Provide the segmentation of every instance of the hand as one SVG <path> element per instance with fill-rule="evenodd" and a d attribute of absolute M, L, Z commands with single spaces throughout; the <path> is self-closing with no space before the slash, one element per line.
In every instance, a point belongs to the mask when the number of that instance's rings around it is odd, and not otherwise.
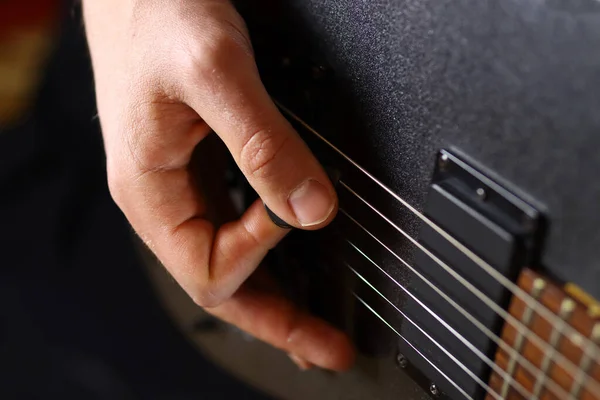
<path fill-rule="evenodd" d="M 224 0 L 137 1 L 133 0 L 84 0 L 84 16 L 95 76 L 98 108 L 106 148 L 109 186 L 113 197 L 139 235 L 196 303 L 221 318 L 289 353 L 300 362 L 337 370 L 347 369 L 353 361 L 353 349 L 345 336 L 324 322 L 306 314 L 278 295 L 252 289 L 243 285 L 269 250 L 283 238 L 288 231 L 273 224 L 260 201 L 252 205 L 239 220 L 224 225 L 217 232 L 205 216 L 205 206 L 191 179 L 188 164 L 195 146 L 212 131 L 220 136 L 244 174 L 267 206 L 290 225 L 305 229 L 318 229 L 330 222 L 337 211 L 337 198 L 327 175 L 297 134 L 277 110 L 261 83 L 244 23 L 231 4 Z"/>

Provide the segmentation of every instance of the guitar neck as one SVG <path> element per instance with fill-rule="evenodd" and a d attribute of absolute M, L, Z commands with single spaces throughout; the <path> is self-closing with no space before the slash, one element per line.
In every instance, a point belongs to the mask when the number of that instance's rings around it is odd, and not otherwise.
<path fill-rule="evenodd" d="M 598 360 L 598 345 L 600 341 L 600 323 L 598 319 L 596 303 L 587 301 L 588 296 L 581 296 L 581 291 L 571 288 L 570 292 L 546 279 L 530 269 L 525 269 L 518 280 L 518 286 L 527 296 L 513 296 L 509 310 L 510 320 L 505 323 L 501 338 L 507 346 L 500 346 L 497 351 L 495 361 L 504 374 L 493 373 L 490 382 L 491 388 L 503 398 L 512 399 L 526 399 L 516 388 L 517 384 L 534 398 L 543 399 L 572 399 L 595 400 L 600 386 L 600 366 Z M 488 394 L 487 399 L 495 398 Z"/>

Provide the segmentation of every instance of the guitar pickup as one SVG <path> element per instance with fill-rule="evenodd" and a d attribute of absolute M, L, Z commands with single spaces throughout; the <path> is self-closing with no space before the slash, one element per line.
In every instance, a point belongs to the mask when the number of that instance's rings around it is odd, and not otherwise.
<path fill-rule="evenodd" d="M 510 299 L 508 290 L 489 272 L 489 268 L 513 282 L 524 267 L 536 265 L 542 241 L 545 223 L 540 211 L 492 178 L 479 168 L 446 150 L 441 150 L 438 155 L 424 210 L 425 215 L 431 223 L 424 222 L 420 230 L 419 241 L 423 248 L 415 252 L 415 268 L 430 282 L 413 276 L 408 289 L 425 304 L 419 304 L 409 297 L 405 301 L 406 314 L 422 329 L 404 322 L 401 333 L 436 365 L 439 371 L 426 362 L 410 347 L 400 343 L 400 351 L 450 398 L 463 398 L 456 385 L 473 398 L 483 398 L 485 391 L 481 384 L 488 381 L 490 370 L 489 364 L 493 363 L 496 346 L 489 333 L 500 337 L 502 319 L 485 301 L 491 302 L 506 310 Z M 428 332 L 431 337 L 426 337 L 422 331 Z M 455 356 L 454 361 L 447 353 Z"/>

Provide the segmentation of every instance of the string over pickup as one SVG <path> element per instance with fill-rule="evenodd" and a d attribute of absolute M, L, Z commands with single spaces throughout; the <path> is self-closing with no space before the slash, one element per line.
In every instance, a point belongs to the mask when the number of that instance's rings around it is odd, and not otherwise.
<path fill-rule="evenodd" d="M 424 210 L 425 215 L 431 223 L 422 223 L 418 241 L 424 246 L 415 253 L 415 267 L 453 301 L 454 305 L 420 279 L 411 279 L 409 289 L 460 335 L 451 335 L 439 320 L 430 314 L 422 312 L 422 306 L 408 297 L 405 302 L 406 313 L 427 331 L 449 352 L 455 355 L 463 366 L 484 381 L 488 380 L 497 346 L 496 340 L 500 335 L 503 319 L 499 314 L 508 308 L 510 294 L 502 280 L 514 282 L 524 266 L 535 265 L 539 258 L 545 223 L 540 211 L 493 178 L 481 168 L 446 150 L 441 150 L 438 155 Z M 482 398 L 486 390 L 444 353 L 431 345 L 431 341 L 419 331 L 406 324 L 402 328 L 403 335 L 420 348 L 425 348 L 441 369 L 449 372 L 448 377 L 462 388 L 474 399 Z M 448 380 L 423 363 L 420 367 L 441 390 L 452 398 L 462 397 Z M 485 355 L 488 361 L 465 346 L 465 342 L 471 343 Z M 411 349 L 400 345 L 401 350 L 410 359 Z M 415 363 L 421 363 L 415 355 Z"/>

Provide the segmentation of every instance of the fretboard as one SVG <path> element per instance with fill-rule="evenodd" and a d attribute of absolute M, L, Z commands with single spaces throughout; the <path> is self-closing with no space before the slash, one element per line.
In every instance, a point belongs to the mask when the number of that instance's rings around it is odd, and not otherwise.
<path fill-rule="evenodd" d="M 489 386 L 502 398 L 511 399 L 543 399 L 600 400 L 600 367 L 599 363 L 600 323 L 597 313 L 597 304 L 581 301 L 585 296 L 570 295 L 567 291 L 529 269 L 524 269 L 518 281 L 518 286 L 532 298 L 527 302 L 518 296 L 512 296 L 509 312 L 514 321 L 506 321 L 502 333 L 502 339 L 508 346 L 499 346 L 494 360 L 504 373 L 502 377 L 497 371 L 491 375 Z M 488 394 L 487 399 L 492 400 L 493 396 Z M 544 306 L 547 310 L 541 310 Z"/>

